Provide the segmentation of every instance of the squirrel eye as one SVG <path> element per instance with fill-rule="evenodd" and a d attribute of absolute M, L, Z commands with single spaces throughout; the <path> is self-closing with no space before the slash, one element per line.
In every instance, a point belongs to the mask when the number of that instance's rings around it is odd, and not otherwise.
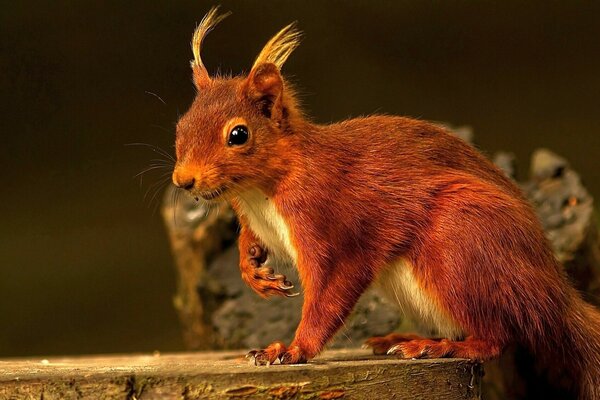
<path fill-rule="evenodd" d="M 243 125 L 237 125 L 230 131 L 227 144 L 230 146 L 242 145 L 247 142 L 249 135 L 247 127 Z"/>

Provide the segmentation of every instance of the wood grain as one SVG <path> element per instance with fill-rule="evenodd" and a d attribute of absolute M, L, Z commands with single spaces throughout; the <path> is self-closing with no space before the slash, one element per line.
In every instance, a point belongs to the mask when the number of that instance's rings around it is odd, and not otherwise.
<path fill-rule="evenodd" d="M 481 365 L 464 359 L 412 360 L 407 361 L 384 357 L 375 357 L 363 350 L 328 351 L 311 363 L 303 365 L 257 367 L 248 362 L 240 352 L 194 353 L 159 355 L 101 356 L 73 358 L 26 359 L 0 360 L 0 399 L 127 399 L 131 400 L 168 399 L 178 400 L 199 399 L 335 399 L 342 398 L 365 399 L 479 399 L 480 395 Z"/>

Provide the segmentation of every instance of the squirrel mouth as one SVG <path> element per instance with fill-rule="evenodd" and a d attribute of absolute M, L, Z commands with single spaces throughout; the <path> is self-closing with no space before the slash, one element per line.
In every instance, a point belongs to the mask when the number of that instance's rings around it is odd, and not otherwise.
<path fill-rule="evenodd" d="M 205 200 L 213 200 L 217 198 L 223 194 L 227 189 L 224 185 L 212 191 L 204 191 L 197 194 Z"/>

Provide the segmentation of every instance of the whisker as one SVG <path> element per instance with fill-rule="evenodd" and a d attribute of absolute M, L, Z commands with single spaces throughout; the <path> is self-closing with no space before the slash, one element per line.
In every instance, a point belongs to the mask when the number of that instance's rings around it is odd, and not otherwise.
<path fill-rule="evenodd" d="M 159 100 L 159 101 L 163 103 L 163 105 L 167 105 L 165 101 L 158 95 L 155 93 L 149 91 L 145 91 L 145 93 L 153 96 Z"/>
<path fill-rule="evenodd" d="M 154 167 L 154 166 L 164 168 L 172 169 L 174 167 L 170 164 L 158 163 L 155 162 L 148 165 Z"/>
<path fill-rule="evenodd" d="M 146 143 L 135 142 L 133 143 L 128 143 L 124 145 L 127 146 L 142 146 L 150 148 L 151 150 L 160 154 L 166 157 L 174 162 L 176 162 L 176 160 L 173 156 L 163 149 L 155 145 L 150 144 Z"/>
<path fill-rule="evenodd" d="M 171 198 L 171 204 L 173 212 L 173 223 L 176 228 L 177 226 L 177 220 L 176 215 L 177 215 L 176 211 L 177 211 L 178 200 L 180 192 L 179 188 L 173 186 Z"/>
<path fill-rule="evenodd" d="M 153 195 L 150 201 L 150 205 L 154 204 L 152 212 L 152 215 L 156 215 L 156 211 L 157 212 L 160 205 L 160 202 L 157 197 L 158 193 L 164 192 L 164 190 L 160 190 L 165 188 L 167 182 L 164 182 L 162 185 L 158 186 Z M 154 201 L 156 197 L 157 201 Z"/>
<path fill-rule="evenodd" d="M 160 202 L 158 201 L 154 202 L 155 199 L 157 199 L 157 196 L 166 185 L 168 181 L 168 179 L 162 179 L 159 185 L 156 185 L 153 191 L 153 194 L 149 201 L 149 207 L 152 206 L 152 205 L 154 201 L 153 214 L 153 216 L 156 212 Z"/>
<path fill-rule="evenodd" d="M 154 128 L 159 129 L 167 133 L 172 134 L 173 132 L 173 130 L 167 128 L 157 124 L 149 124 L 150 127 Z"/>
<path fill-rule="evenodd" d="M 168 177 L 163 177 L 165 178 L 160 179 L 149 186 L 144 195 L 144 201 L 146 201 L 148 194 L 152 191 L 158 186 L 162 185 L 166 183 L 168 179 Z"/>
<path fill-rule="evenodd" d="M 144 187 L 144 178 L 151 173 L 158 175 L 157 179 L 147 186 L 143 196 L 143 201 L 148 208 L 153 207 L 153 215 L 156 213 L 161 203 L 158 199 L 161 192 L 163 192 L 170 179 L 174 165 L 176 161 L 175 157 L 165 150 L 158 146 L 147 143 L 136 142 L 134 143 L 126 143 L 125 146 L 140 146 L 145 147 L 156 153 L 155 157 L 151 159 L 149 165 L 141 171 L 133 176 L 133 180 L 139 177 L 140 183 L 140 188 Z"/>
<path fill-rule="evenodd" d="M 220 212 L 222 207 L 218 207 L 215 205 L 216 210 L 217 208 L 217 213 L 216 218 L 218 219 L 220 215 Z"/>
<path fill-rule="evenodd" d="M 134 179 L 144 174 L 153 170 L 160 169 L 164 169 L 169 167 L 165 165 L 150 165 L 150 166 L 142 171 L 135 175 L 134 175 L 132 179 Z"/>
<path fill-rule="evenodd" d="M 173 165 L 173 163 L 172 161 L 168 159 L 154 158 L 155 159 L 151 159 L 150 162 L 161 163 L 167 165 Z"/>

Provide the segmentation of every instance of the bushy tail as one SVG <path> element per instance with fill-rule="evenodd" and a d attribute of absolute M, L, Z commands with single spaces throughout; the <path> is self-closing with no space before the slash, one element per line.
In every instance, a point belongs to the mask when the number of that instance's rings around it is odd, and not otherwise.
<path fill-rule="evenodd" d="M 600 311 L 577 297 L 571 312 L 567 317 L 566 337 L 562 338 L 562 354 L 563 364 L 560 372 L 563 376 L 570 375 L 580 400 L 600 400 Z M 554 360 L 546 360 L 550 363 Z"/>
<path fill-rule="evenodd" d="M 576 320 L 581 333 L 580 339 L 582 356 L 584 360 L 581 371 L 580 392 L 580 399 L 584 400 L 600 400 L 600 311 L 597 309 L 581 300 L 580 317 Z"/>

